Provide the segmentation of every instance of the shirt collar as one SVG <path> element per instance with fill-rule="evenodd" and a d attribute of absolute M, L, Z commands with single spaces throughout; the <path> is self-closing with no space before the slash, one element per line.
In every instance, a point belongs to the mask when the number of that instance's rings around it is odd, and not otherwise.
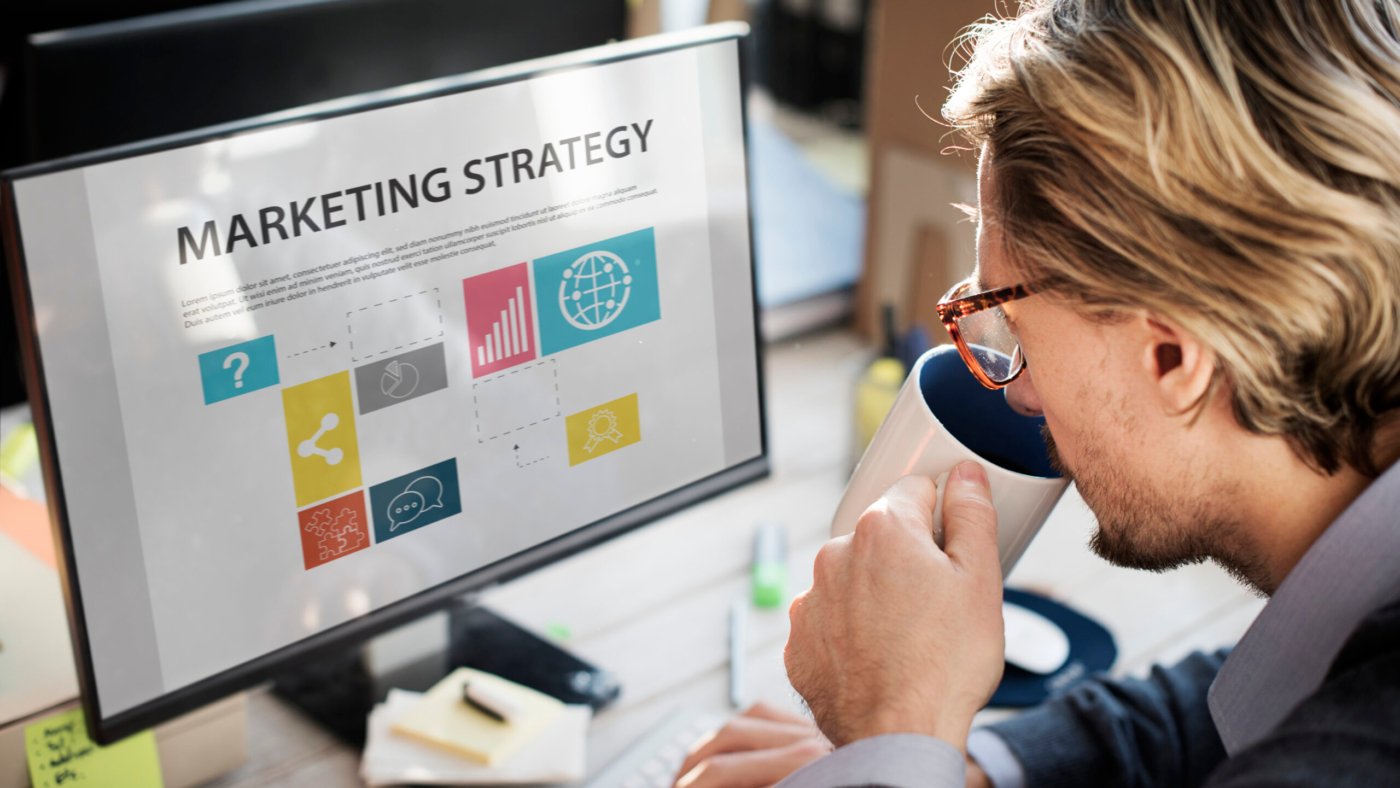
<path fill-rule="evenodd" d="M 1326 529 L 1285 579 L 1222 666 L 1209 692 L 1209 706 L 1225 749 L 1232 755 L 1263 738 L 1300 702 L 1320 686 L 1341 647 L 1368 614 L 1400 596 L 1400 573 L 1396 569 L 1400 550 L 1400 465 L 1398 461 L 1378 478 Z"/>

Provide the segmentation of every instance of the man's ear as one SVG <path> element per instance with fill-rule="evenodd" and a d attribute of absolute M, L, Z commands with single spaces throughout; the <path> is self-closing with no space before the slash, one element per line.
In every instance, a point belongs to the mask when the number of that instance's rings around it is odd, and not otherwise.
<path fill-rule="evenodd" d="M 1215 374 L 1216 360 L 1215 353 L 1196 337 L 1170 320 L 1149 315 L 1143 317 L 1146 329 L 1143 365 L 1157 389 L 1164 406 L 1170 413 L 1179 414 L 1187 412 L 1208 394 Z"/>

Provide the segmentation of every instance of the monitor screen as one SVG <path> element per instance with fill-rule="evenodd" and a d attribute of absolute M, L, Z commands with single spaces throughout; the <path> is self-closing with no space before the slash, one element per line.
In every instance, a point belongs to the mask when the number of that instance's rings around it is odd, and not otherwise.
<path fill-rule="evenodd" d="M 90 726 L 104 740 L 125 734 L 265 677 L 276 668 L 407 620 L 460 593 L 528 570 L 766 471 L 748 217 L 740 57 L 741 25 L 604 47 L 368 96 L 287 119 L 258 121 L 5 173 L 6 220 L 51 500 L 66 553 L 66 581 Z"/>

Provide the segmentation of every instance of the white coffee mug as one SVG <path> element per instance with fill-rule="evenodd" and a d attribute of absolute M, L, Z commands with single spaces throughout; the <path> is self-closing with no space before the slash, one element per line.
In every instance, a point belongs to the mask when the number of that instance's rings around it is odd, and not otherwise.
<path fill-rule="evenodd" d="M 1069 482 L 1051 467 L 1041 430 L 1043 419 L 1022 416 L 1011 409 L 1001 391 L 987 390 L 970 374 L 953 344 L 930 349 L 914 364 L 891 409 L 856 468 L 836 512 L 832 527 L 832 537 L 851 533 L 862 513 L 900 478 L 914 474 L 934 479 L 941 493 L 934 514 L 934 531 L 941 543 L 942 491 L 950 470 L 965 459 L 979 462 L 986 470 L 998 519 L 998 541 L 1003 577 L 1009 572 L 1050 514 Z"/>

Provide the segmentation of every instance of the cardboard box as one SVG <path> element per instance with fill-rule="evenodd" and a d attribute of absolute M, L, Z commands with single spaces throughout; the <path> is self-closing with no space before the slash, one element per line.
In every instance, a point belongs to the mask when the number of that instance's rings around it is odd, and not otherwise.
<path fill-rule="evenodd" d="M 881 305 L 893 304 L 900 330 L 919 321 L 937 341 L 946 338 L 935 317 L 923 314 L 929 290 L 943 291 L 967 274 L 975 263 L 974 225 L 953 203 L 976 204 L 975 155 L 970 151 L 948 154 L 949 147 L 964 145 L 960 137 L 941 122 L 940 110 L 953 83 L 948 65 L 954 56 L 953 40 L 969 25 L 996 11 L 994 0 L 947 0 L 933 4 L 908 0 L 876 0 L 871 6 L 866 125 L 871 151 L 871 190 L 867 205 L 867 229 L 864 268 L 857 296 L 856 327 L 873 341 L 879 338 Z M 945 246 L 941 253 L 932 245 L 940 235 Z"/>

